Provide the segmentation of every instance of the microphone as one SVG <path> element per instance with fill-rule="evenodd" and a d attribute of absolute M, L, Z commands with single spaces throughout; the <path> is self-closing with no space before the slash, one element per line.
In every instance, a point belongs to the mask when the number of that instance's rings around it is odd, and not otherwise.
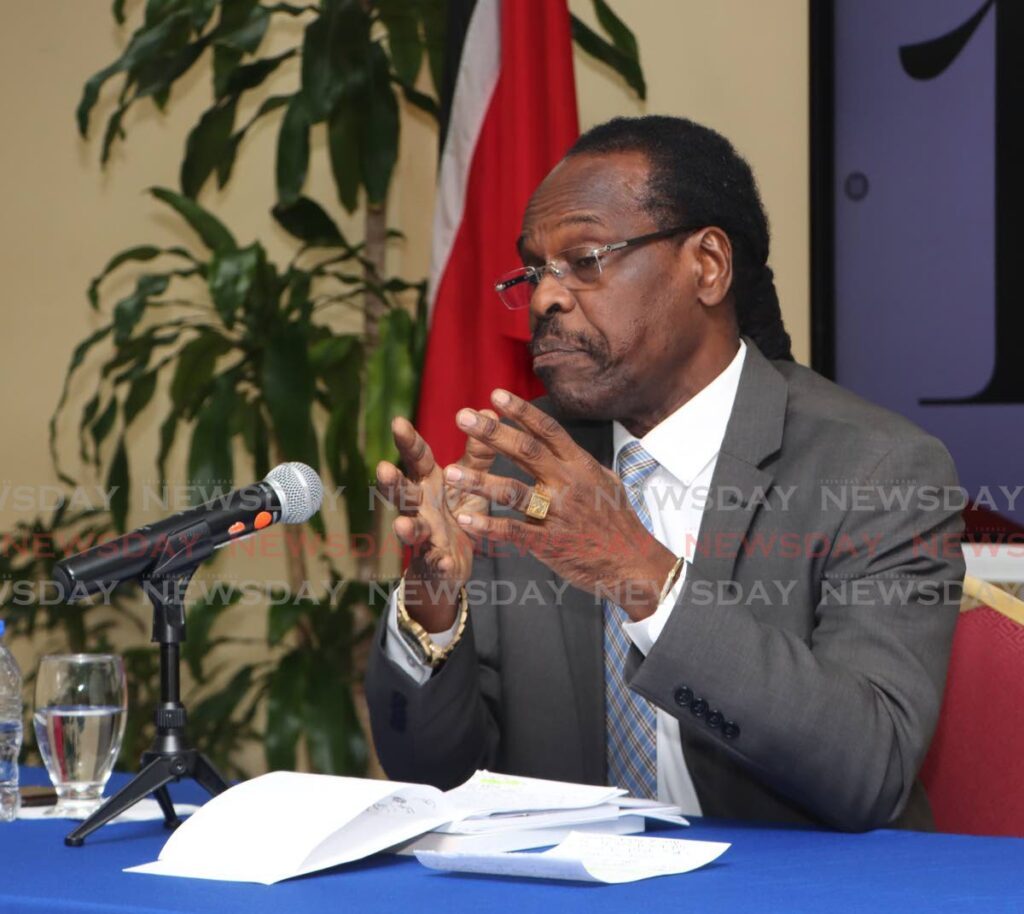
<path fill-rule="evenodd" d="M 301 462 L 288 462 L 275 467 L 262 482 L 241 488 L 194 508 L 189 509 L 62 560 L 55 565 L 54 579 L 69 604 L 121 581 L 145 576 L 160 557 L 171 535 L 204 523 L 210 534 L 203 537 L 205 549 L 216 548 L 251 535 L 277 522 L 289 524 L 305 522 L 321 508 L 324 487 L 317 473 Z"/>

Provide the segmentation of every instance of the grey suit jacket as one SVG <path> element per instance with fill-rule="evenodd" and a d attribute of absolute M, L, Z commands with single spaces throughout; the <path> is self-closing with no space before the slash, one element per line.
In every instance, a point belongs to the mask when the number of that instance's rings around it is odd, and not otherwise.
<path fill-rule="evenodd" d="M 827 825 L 856 831 L 881 826 L 930 828 L 930 809 L 916 777 L 936 724 L 964 572 L 959 543 L 962 522 L 954 500 L 942 498 L 943 487 L 957 486 L 956 470 L 944 445 L 898 415 L 876 407 L 795 362 L 769 362 L 747 338 L 748 351 L 702 519 L 696 554 L 675 609 L 647 657 L 633 648 L 627 663 L 628 685 L 679 720 L 684 754 L 705 815 Z M 597 784 L 606 778 L 601 600 L 566 584 L 532 556 L 506 547 L 478 557 L 472 574 L 470 625 L 445 665 L 420 687 L 384 655 L 384 624 L 378 630 L 365 684 L 376 748 L 388 776 L 450 787 L 480 768 Z M 611 423 L 565 423 L 577 443 L 611 466 Z M 527 479 L 519 469 L 503 461 L 494 472 Z"/>

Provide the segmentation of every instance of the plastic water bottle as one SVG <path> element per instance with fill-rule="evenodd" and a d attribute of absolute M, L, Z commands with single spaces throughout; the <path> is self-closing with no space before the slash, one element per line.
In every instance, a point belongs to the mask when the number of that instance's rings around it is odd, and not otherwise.
<path fill-rule="evenodd" d="M 0 822 L 12 821 L 17 818 L 20 807 L 18 759 L 22 741 L 22 678 L 17 662 L 0 640 Z M 0 639 L 4 632 L 4 622 L 0 619 Z"/>

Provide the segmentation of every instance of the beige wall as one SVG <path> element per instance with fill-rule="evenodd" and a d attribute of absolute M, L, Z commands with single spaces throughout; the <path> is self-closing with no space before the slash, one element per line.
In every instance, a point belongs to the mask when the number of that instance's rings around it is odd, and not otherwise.
<path fill-rule="evenodd" d="M 773 231 L 771 259 L 785 321 L 793 340 L 796 359 L 810 363 L 809 313 L 808 0 L 620 0 L 611 4 L 636 32 L 648 87 L 648 100 L 641 104 L 610 85 L 606 69 L 577 53 L 576 71 L 581 130 L 617 114 L 659 113 L 685 116 L 716 129 L 730 139 L 751 164 L 757 177 Z M 592 24 L 591 5 L 587 0 L 572 0 L 571 9 Z"/>
<path fill-rule="evenodd" d="M 119 146 L 105 173 L 98 167 L 98 140 L 104 121 L 95 121 L 90 142 L 79 140 L 72 117 L 84 79 L 117 55 L 126 37 L 109 19 L 109 0 L 35 0 L 8 12 L 0 33 L 0 168 L 3 208 L 0 220 L 2 435 L 0 439 L 0 499 L 0 531 L 34 512 L 16 509 L 6 485 L 45 486 L 55 483 L 47 451 L 47 420 L 58 397 L 64 369 L 73 346 L 98 324 L 84 299 L 87 282 L 116 250 L 141 242 L 170 243 L 175 239 L 175 224 L 142 189 L 159 184 L 175 187 L 184 137 L 210 99 L 207 70 L 192 75 L 177 94 L 170 114 L 162 115 L 145 103 L 128 118 L 129 142 Z M 584 129 L 615 114 L 652 112 L 684 115 L 706 123 L 730 137 L 755 168 L 774 229 L 773 258 L 783 309 L 800 361 L 808 358 L 807 0 L 614 0 L 612 5 L 636 31 L 649 89 L 647 104 L 638 103 L 612 73 L 577 52 L 576 66 L 581 124 Z M 436 135 L 424 116 L 407 113 L 403 120 L 403 150 L 391 201 L 390 222 L 404 231 L 409 241 L 392 252 L 392 267 L 404 276 L 422 276 L 428 268 Z M 241 241 L 260 238 L 275 258 L 286 260 L 291 246 L 267 214 L 273 192 L 273 129 L 265 122 L 246 142 L 227 192 L 208 187 L 202 200 L 226 221 Z M 130 441 L 135 480 L 152 481 L 158 409 L 148 410 Z M 309 194 L 324 201 L 334 199 L 322 149 L 323 135 L 316 135 Z M 593 23 L 590 0 L 570 0 L 573 11 Z M 72 400 L 78 408 L 92 392 L 79 385 Z M 103 118 L 110 112 L 110 89 L 96 111 Z M 62 425 L 69 446 L 76 427 L 70 420 Z M 282 71 L 284 80 L 297 81 L 297 68 Z M 270 566 L 255 563 L 251 572 L 266 575 Z M 357 220 L 345 219 L 342 225 L 356 231 Z"/>

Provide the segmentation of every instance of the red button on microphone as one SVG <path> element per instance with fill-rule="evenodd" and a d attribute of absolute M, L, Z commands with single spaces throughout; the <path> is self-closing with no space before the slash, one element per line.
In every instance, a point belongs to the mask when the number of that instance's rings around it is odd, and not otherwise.
<path fill-rule="evenodd" d="M 271 514 L 266 511 L 260 511 L 256 516 L 254 520 L 254 528 L 258 530 L 262 529 L 271 524 L 273 519 Z"/>
<path fill-rule="evenodd" d="M 239 534 L 245 530 L 245 524 L 242 522 L 237 522 L 228 527 L 228 533 L 233 536 Z"/>

